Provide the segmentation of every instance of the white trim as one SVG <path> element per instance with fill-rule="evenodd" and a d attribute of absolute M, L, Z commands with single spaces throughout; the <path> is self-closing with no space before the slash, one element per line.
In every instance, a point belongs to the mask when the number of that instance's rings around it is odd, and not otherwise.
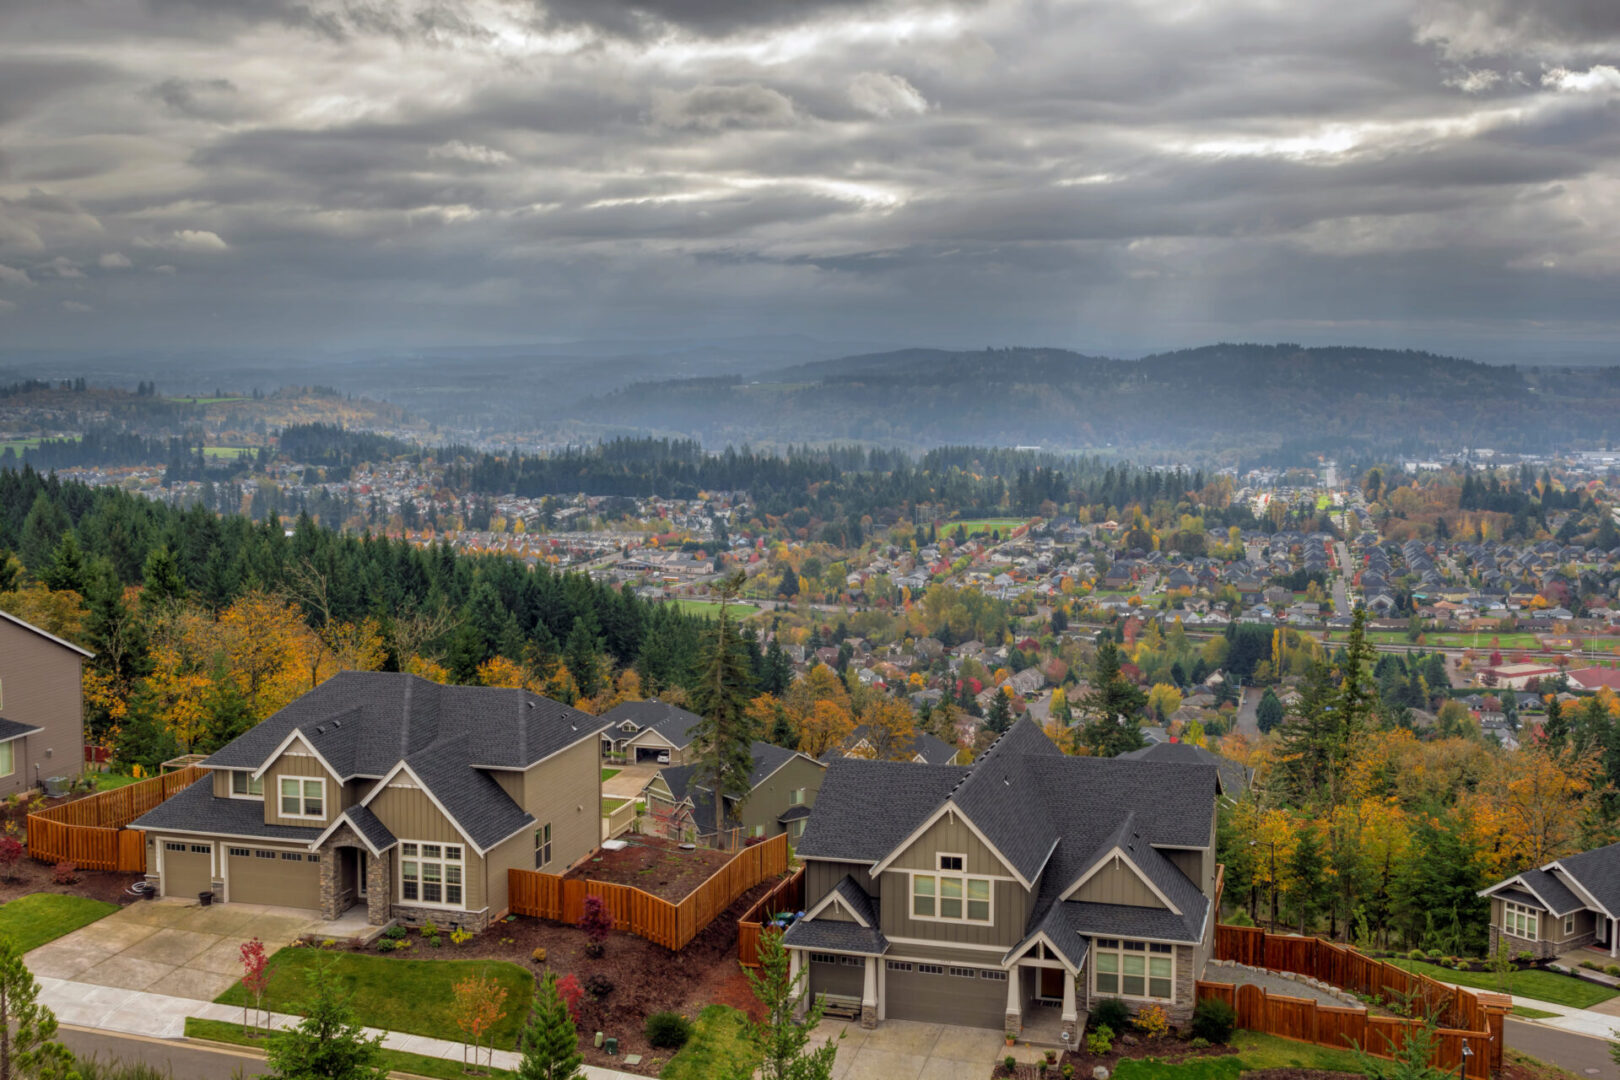
<path fill-rule="evenodd" d="M 246 769 L 231 769 L 229 770 L 221 770 L 229 773 L 230 779 L 228 785 L 227 798 L 249 801 L 257 801 L 262 803 L 264 799 L 263 788 L 264 777 L 255 777 Z M 234 777 L 239 774 L 247 774 L 247 778 L 250 784 L 255 779 L 259 779 L 261 786 L 260 794 L 256 795 L 249 793 L 237 794 L 234 789 Z"/>
<path fill-rule="evenodd" d="M 1537 900 L 1541 903 L 1549 915 L 1557 916 L 1561 914 L 1555 910 L 1553 905 L 1533 887 L 1519 874 L 1509 878 L 1485 890 L 1481 890 L 1477 895 L 1483 897 L 1496 898 L 1496 891 L 1516 884 L 1532 895 Z"/>
<path fill-rule="evenodd" d="M 84 658 L 89 659 L 94 658 L 96 654 L 49 633 L 1 609 L 0 618 L 12 623 L 25 630 L 30 631 L 52 642 L 79 654 Z"/>
<path fill-rule="evenodd" d="M 329 805 L 327 797 L 327 786 L 329 778 L 288 774 L 277 777 L 277 810 L 275 816 L 284 819 L 319 821 L 324 823 L 327 819 L 326 810 Z M 285 813 L 283 785 L 289 781 L 295 781 L 299 784 L 298 802 L 301 812 L 308 798 L 303 785 L 312 781 L 321 785 L 321 814 Z"/>
<path fill-rule="evenodd" d="M 918 870 L 904 871 L 908 878 L 906 894 L 907 908 L 906 918 L 917 921 L 936 922 L 957 925 L 990 927 L 995 925 L 996 904 L 995 899 L 995 884 L 997 879 L 988 876 L 971 874 L 965 871 Z M 945 879 L 961 881 L 962 891 L 959 899 L 962 906 L 962 917 L 948 917 L 940 914 L 930 915 L 918 915 L 915 909 L 915 880 L 920 877 L 929 877 L 935 882 L 934 905 L 936 913 L 941 909 L 944 899 L 942 884 Z M 967 914 L 969 909 L 968 882 L 974 880 L 986 882 L 989 886 L 986 902 L 988 906 L 987 919 L 970 919 Z"/>
<path fill-rule="evenodd" d="M 408 776 L 452 825 L 469 847 L 483 857 L 491 850 L 535 823 L 532 815 L 525 813 L 529 820 L 509 834 L 492 843 L 488 848 L 480 848 L 470 837 L 466 830 L 409 766 L 402 759 L 358 805 L 367 806 L 380 793 L 387 789 L 388 783 L 393 777 L 402 772 Z"/>
<path fill-rule="evenodd" d="M 672 750 L 679 750 L 683 748 L 676 745 L 655 728 L 648 727 L 626 742 L 627 748 L 634 746 L 639 749 L 638 742 L 646 735 L 653 735 L 668 748 Z"/>
<path fill-rule="evenodd" d="M 400 842 L 396 836 L 394 843 L 385 848 L 379 849 L 373 846 L 369 838 L 363 833 L 358 824 L 348 817 L 348 808 L 337 815 L 330 824 L 322 832 L 311 845 L 311 851 L 320 847 L 341 824 L 348 824 L 370 854 L 374 857 L 380 857 L 383 851 L 389 850 Z"/>
<path fill-rule="evenodd" d="M 198 829 L 193 829 L 170 833 L 161 833 L 156 830 L 148 829 L 150 835 L 197 836 L 229 840 L 245 840 L 261 846 L 280 845 L 292 845 L 286 850 L 314 851 L 314 845 L 297 839 L 267 837 L 260 834 L 241 834 L 223 833 Z M 314 828 L 301 826 L 282 826 L 286 828 Z"/>
<path fill-rule="evenodd" d="M 1045 932 L 1041 930 L 1036 932 L 1024 945 L 1020 950 L 1007 957 L 1003 967 L 1010 971 L 1019 966 L 1048 967 L 1054 966 L 1049 959 L 1026 960 L 1026 955 L 1029 948 L 1038 944 L 1044 945 L 1057 960 L 1057 965 L 1074 977 L 1078 975 L 1083 965 L 1073 965 Z M 1089 941 L 1087 955 L 1090 955 Z"/>
<path fill-rule="evenodd" d="M 262 777 L 270 768 L 274 766 L 295 740 L 301 742 L 309 752 L 310 756 L 315 757 L 331 776 L 341 784 L 347 778 L 341 775 L 303 736 L 301 731 L 294 729 L 257 770 L 252 773 L 253 778 Z"/>
<path fill-rule="evenodd" d="M 1161 997 L 1146 992 L 1138 996 L 1124 992 L 1124 980 L 1127 976 L 1123 969 L 1123 960 L 1126 954 L 1136 950 L 1125 950 L 1122 945 L 1127 941 L 1153 943 L 1151 939 L 1115 935 L 1107 939 L 1120 942 L 1120 947 L 1112 949 L 1099 948 L 1096 942 L 1102 935 L 1094 935 L 1089 942 L 1088 960 L 1094 961 L 1088 965 L 1091 973 L 1088 985 L 1089 992 L 1094 997 L 1098 995 L 1112 996 L 1134 1001 L 1174 1002 L 1178 978 L 1176 974 L 1178 955 L 1175 951 L 1174 946 L 1190 947 L 1182 943 L 1159 942 L 1173 946 L 1168 958 L 1170 965 L 1170 995 Z M 1103 991 L 1097 988 L 1096 981 L 1100 973 L 1096 958 L 1104 953 L 1120 956 L 1121 961 L 1119 969 L 1112 973 L 1119 982 L 1117 991 Z M 1151 958 L 1155 956 L 1166 957 L 1164 953 L 1155 954 L 1150 950 L 1145 950 L 1140 953 L 1145 959 L 1142 977 L 1144 991 L 1150 991 L 1153 977 L 1151 973 Z"/>
<path fill-rule="evenodd" d="M 802 917 L 807 921 L 811 921 L 829 906 L 835 906 L 844 911 L 857 923 L 864 928 L 871 928 L 870 924 L 857 912 L 850 905 L 846 903 L 835 889 L 828 894 Z"/>
<path fill-rule="evenodd" d="M 941 941 L 936 939 L 917 939 L 885 935 L 885 939 L 892 944 L 899 944 L 929 947 L 944 947 L 956 949 L 979 951 L 993 953 L 997 955 L 1005 955 L 1007 951 L 1005 947 Z"/>
<path fill-rule="evenodd" d="M 1067 901 L 1087 882 L 1106 867 L 1122 862 L 1131 869 L 1143 884 L 1175 915 L 1180 916 L 1184 913 L 1171 901 L 1122 848 L 1115 846 L 1111 851 L 1096 863 L 1060 895 L 1059 901 Z"/>
<path fill-rule="evenodd" d="M 750 792 L 757 790 L 784 768 L 793 762 L 795 758 L 803 758 L 825 771 L 827 767 L 825 763 L 819 761 L 800 751 L 795 751 L 792 756 L 786 759 L 775 769 L 760 779 L 758 783 L 751 786 Z"/>
<path fill-rule="evenodd" d="M 467 911 L 466 903 L 469 889 L 468 870 L 465 854 L 466 845 L 449 845 L 441 841 L 405 840 L 401 838 L 397 896 L 400 905 L 459 911 Z M 428 884 L 422 871 L 422 864 L 428 862 L 439 864 L 441 872 L 448 866 L 457 866 L 461 871 L 461 881 L 457 883 L 462 892 L 461 903 L 435 902 L 419 899 L 406 899 L 403 894 L 405 879 L 404 863 L 408 859 L 417 863 L 418 867 L 416 882 L 420 893 Z M 420 848 L 428 845 L 440 847 L 457 846 L 462 848 L 461 858 L 452 860 L 444 857 L 432 858 L 422 856 Z M 419 854 L 407 857 L 404 847 L 407 843 L 417 845 Z M 450 884 L 442 873 L 438 884 L 447 892 Z"/>
<path fill-rule="evenodd" d="M 1560 872 L 1566 886 L 1587 902 L 1589 906 L 1601 911 L 1611 918 L 1618 918 L 1579 882 L 1578 878 L 1563 865 L 1561 861 L 1555 861 L 1540 869 L 1550 872 L 1554 867 Z"/>
<path fill-rule="evenodd" d="M 872 865 L 869 871 L 870 876 L 875 877 L 886 869 L 920 839 L 933 825 L 948 814 L 958 817 L 1025 890 L 1033 889 L 1033 883 L 1020 874 L 1002 852 L 993 845 L 977 826 L 953 803 L 946 800 L 886 856 Z"/>

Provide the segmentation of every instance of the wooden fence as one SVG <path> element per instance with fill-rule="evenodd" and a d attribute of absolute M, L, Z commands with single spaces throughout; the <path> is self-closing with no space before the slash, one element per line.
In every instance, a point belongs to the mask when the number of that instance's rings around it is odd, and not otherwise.
<path fill-rule="evenodd" d="M 1475 1054 L 1469 1061 L 1469 1075 L 1483 1077 L 1500 1068 L 1503 1044 L 1503 1019 L 1512 1006 L 1509 997 L 1452 987 L 1429 977 L 1368 957 L 1352 948 L 1312 937 L 1272 934 L 1260 928 L 1217 925 L 1214 958 L 1258 968 L 1300 974 L 1392 1006 L 1410 1008 L 1433 1019 L 1439 1028 L 1435 1060 L 1439 1068 L 1454 1069 L 1461 1060 L 1464 1041 Z M 1371 1017 L 1358 1010 L 1317 1006 L 1314 1001 L 1264 993 L 1259 987 L 1244 985 L 1233 992 L 1230 984 L 1199 983 L 1199 996 L 1219 996 L 1237 1008 L 1239 1026 L 1331 1046 L 1348 1047 L 1347 1037 L 1370 1053 L 1388 1057 L 1391 1048 L 1398 1048 L 1417 1020 Z"/>
<path fill-rule="evenodd" d="M 754 904 L 738 921 L 738 953 L 740 963 L 746 967 L 757 967 L 759 936 L 773 913 L 802 910 L 803 904 L 803 886 L 805 871 L 802 866 Z"/>
<path fill-rule="evenodd" d="M 513 913 L 569 923 L 577 922 L 583 913 L 586 896 L 599 896 L 617 928 L 673 950 L 681 950 L 744 892 L 788 869 L 787 836 L 779 835 L 760 844 L 743 849 L 679 902 L 672 902 L 631 886 L 585 879 L 571 879 L 536 871 L 509 869 L 509 907 Z"/>
<path fill-rule="evenodd" d="M 42 862 L 72 861 L 81 869 L 142 873 L 146 870 L 144 832 L 124 828 L 130 822 L 207 774 L 206 770 L 190 767 L 27 815 L 27 847 L 30 857 Z"/>

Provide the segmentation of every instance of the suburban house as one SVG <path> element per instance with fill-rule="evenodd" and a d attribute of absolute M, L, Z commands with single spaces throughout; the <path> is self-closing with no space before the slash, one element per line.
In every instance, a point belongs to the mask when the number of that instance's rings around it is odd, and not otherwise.
<path fill-rule="evenodd" d="M 1606 950 L 1610 957 L 1620 957 L 1620 844 L 1613 844 L 1550 862 L 1539 868 L 1529 869 L 1479 892 L 1491 902 L 1490 942 L 1493 953 L 1502 941 L 1511 952 L 1527 951 L 1542 959 L 1593 946 Z"/>
<path fill-rule="evenodd" d="M 690 758 L 692 728 L 702 721 L 696 714 L 670 704 L 651 699 L 646 701 L 624 702 L 600 716 L 605 725 L 601 735 L 603 757 L 611 754 L 623 755 L 629 763 L 685 764 Z"/>
<path fill-rule="evenodd" d="M 217 900 L 314 909 L 330 920 L 361 904 L 371 925 L 400 922 L 481 929 L 507 911 L 507 869 L 544 869 L 559 875 L 594 852 L 600 839 L 599 719 L 523 690 L 442 685 L 402 673 L 344 672 L 324 682 L 202 761 L 209 774 L 132 823 L 147 832 L 147 879 L 165 895 L 196 896 L 210 891 Z"/>
<path fill-rule="evenodd" d="M 838 1009 L 858 1013 L 864 1027 L 890 1018 L 1022 1030 L 1047 1028 L 1074 1040 L 1092 1000 L 1117 996 L 1133 1007 L 1161 1004 L 1172 1018 L 1187 1019 L 1213 942 L 1220 884 L 1214 849 L 1218 773 L 1211 764 L 1069 757 L 1061 753 L 1033 721 L 1020 719 L 968 767 L 849 759 L 833 760 L 796 854 L 805 862 L 805 914 L 783 934 L 794 970 L 808 969 L 808 989 Z"/>
<path fill-rule="evenodd" d="M 795 839 L 802 834 L 826 773 L 826 765 L 805 754 L 755 740 L 752 744 L 752 766 L 748 781 L 750 790 L 744 797 L 725 796 L 725 829 L 739 828 L 744 838 L 770 837 L 784 832 Z M 674 840 L 715 835 L 713 784 L 699 773 L 697 764 L 662 768 L 644 789 L 650 825 Z"/>
<path fill-rule="evenodd" d="M 78 776 L 83 768 L 84 750 L 81 666 L 92 654 L 0 610 L 0 796 L 9 796 L 40 785 L 46 778 Z"/>
<path fill-rule="evenodd" d="M 841 757 L 873 758 L 884 757 L 889 760 L 906 760 L 921 764 L 957 764 L 962 753 L 960 748 L 920 729 L 914 729 L 909 737 L 897 740 L 892 744 L 882 748 L 883 740 L 866 725 L 862 724 L 855 727 L 839 746 L 831 748 L 822 755 L 822 761 L 826 762 Z M 880 749 L 887 750 L 886 756 Z"/>

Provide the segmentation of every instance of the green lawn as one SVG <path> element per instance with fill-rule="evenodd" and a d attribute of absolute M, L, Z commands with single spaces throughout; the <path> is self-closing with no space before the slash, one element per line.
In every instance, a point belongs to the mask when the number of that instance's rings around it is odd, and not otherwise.
<path fill-rule="evenodd" d="M 386 1049 L 382 1051 L 382 1061 L 390 1071 L 443 1080 L 465 1080 L 467 1074 L 459 1060 L 449 1060 L 406 1052 Z M 185 1020 L 185 1033 L 187 1037 L 263 1050 L 269 1041 L 264 1037 L 253 1038 L 246 1035 L 239 1023 L 208 1020 L 192 1017 Z M 481 1069 L 485 1076 L 506 1077 L 512 1075 L 504 1069 Z"/>
<path fill-rule="evenodd" d="M 1551 1018 L 1560 1014 L 1516 1004 L 1510 1012 L 1513 1016 L 1529 1020 L 1535 1020 Z"/>
<path fill-rule="evenodd" d="M 608 797 L 604 797 L 602 801 L 603 803 L 603 816 L 607 816 L 625 804 L 634 801 L 628 798 Z"/>
<path fill-rule="evenodd" d="M 601 770 L 601 780 L 604 782 L 619 774 L 622 770 L 620 769 L 603 767 Z"/>
<path fill-rule="evenodd" d="M 1535 969 L 1516 971 L 1510 978 L 1508 992 L 1514 995 L 1576 1008 L 1586 1008 L 1617 996 L 1620 991 L 1561 974 Z M 1402 959 L 1394 961 L 1399 967 L 1428 975 L 1442 981 L 1493 992 L 1497 991 L 1497 978 L 1492 972 L 1462 972 L 1423 962 Z"/>
<path fill-rule="evenodd" d="M 713 1077 L 750 1076 L 758 1067 L 762 1058 L 760 1051 L 747 1037 L 747 1017 L 745 1013 L 729 1006 L 715 1004 L 705 1007 L 698 1017 L 692 1038 L 669 1062 L 660 1073 L 662 1080 L 708 1080 Z"/>
<path fill-rule="evenodd" d="M 241 395 L 229 395 L 221 397 L 183 397 L 166 399 L 172 403 L 201 405 L 216 404 L 234 401 L 243 401 L 247 399 Z"/>
<path fill-rule="evenodd" d="M 709 600 L 681 598 L 672 601 L 683 614 L 707 617 L 718 617 L 719 602 Z M 755 605 L 743 602 L 733 602 L 729 606 L 734 617 L 745 618 L 758 613 L 758 609 Z"/>
<path fill-rule="evenodd" d="M 139 778 L 129 775 L 109 772 L 93 774 L 96 791 L 105 791 L 123 787 L 139 782 Z"/>
<path fill-rule="evenodd" d="M 999 530 L 1004 539 L 1010 531 L 1027 524 L 1027 519 L 1009 518 L 987 518 L 956 521 L 944 523 L 941 529 L 942 535 L 952 536 L 959 527 L 963 528 L 970 537 L 978 533 L 988 533 Z"/>
<path fill-rule="evenodd" d="M 1355 1056 L 1350 1050 L 1338 1050 L 1241 1030 L 1233 1033 L 1232 1045 L 1240 1051 L 1235 1055 L 1199 1058 L 1180 1064 L 1170 1064 L 1153 1059 L 1128 1059 L 1119 1062 L 1114 1074 L 1115 1080 L 1238 1080 L 1241 1074 L 1262 1069 L 1295 1068 L 1314 1070 L 1360 1072 Z"/>
<path fill-rule="evenodd" d="M 326 953 L 314 948 L 283 948 L 270 961 L 270 981 L 262 1006 L 271 1011 L 297 1014 L 310 993 L 305 974 L 318 962 L 329 962 L 342 989 L 350 995 L 357 1018 L 365 1026 L 460 1041 L 461 1035 L 450 1018 L 454 984 L 469 975 L 487 971 L 506 988 L 505 1015 L 493 1031 L 493 1046 L 512 1050 L 530 1007 L 534 980 L 526 969 L 505 961 L 453 961 L 454 946 L 448 943 L 439 950 L 422 950 L 442 954 L 445 959 L 403 960 L 357 953 Z M 219 1003 L 241 1007 L 248 997 L 239 982 L 216 999 Z"/>
<path fill-rule="evenodd" d="M 245 452 L 250 453 L 254 452 L 253 448 L 236 446 L 204 446 L 203 451 L 205 458 L 220 459 L 234 459 L 240 456 Z"/>
<path fill-rule="evenodd" d="M 118 905 L 77 896 L 34 892 L 0 906 L 0 934 L 14 941 L 20 951 L 25 952 L 98 920 L 117 910 Z"/>
<path fill-rule="evenodd" d="M 0 455 L 8 449 L 13 450 L 16 454 L 21 455 L 27 450 L 38 447 L 43 440 L 39 438 L 30 438 L 5 441 L 0 441 Z"/>

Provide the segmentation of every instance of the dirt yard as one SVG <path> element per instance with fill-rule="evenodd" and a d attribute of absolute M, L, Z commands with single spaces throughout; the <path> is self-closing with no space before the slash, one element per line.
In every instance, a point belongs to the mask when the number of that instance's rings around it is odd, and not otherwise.
<path fill-rule="evenodd" d="M 618 851 L 604 851 L 566 874 L 568 878 L 589 879 L 635 887 L 673 902 L 678 902 L 730 860 L 735 853 L 703 848 L 683 851 L 675 841 L 649 836 L 625 836 L 628 846 Z"/>
<path fill-rule="evenodd" d="M 514 915 L 459 947 L 446 940 L 438 949 L 427 945 L 415 931 L 408 936 L 409 947 L 385 955 L 398 958 L 473 959 L 485 957 L 519 963 L 542 977 L 548 971 L 561 978 L 571 973 L 586 987 L 594 975 L 606 979 L 611 988 L 581 998 L 579 1024 L 582 1050 L 588 1063 L 656 1077 L 671 1052 L 655 1050 L 645 1041 L 644 1024 L 648 1014 L 671 1009 L 693 1019 L 706 1004 L 723 1003 L 749 1011 L 757 1020 L 762 1015 L 736 959 L 736 921 L 756 900 L 777 883 L 774 879 L 745 893 L 678 954 L 626 933 L 612 933 L 599 960 L 584 955 L 588 939 L 576 927 Z M 618 1038 L 621 1055 L 611 1058 L 593 1045 L 596 1031 Z M 625 1054 L 642 1054 L 640 1065 L 626 1066 Z M 545 949 L 545 961 L 534 959 L 535 949 Z"/>
<path fill-rule="evenodd" d="M 116 903 L 127 903 L 135 899 L 126 892 L 131 883 L 144 879 L 144 875 L 96 871 L 77 871 L 77 883 L 70 885 L 58 885 L 53 882 L 54 867 L 50 864 L 37 862 L 25 855 L 13 867 L 10 881 L 0 877 L 0 903 L 32 893 L 41 892 L 76 895 Z"/>

